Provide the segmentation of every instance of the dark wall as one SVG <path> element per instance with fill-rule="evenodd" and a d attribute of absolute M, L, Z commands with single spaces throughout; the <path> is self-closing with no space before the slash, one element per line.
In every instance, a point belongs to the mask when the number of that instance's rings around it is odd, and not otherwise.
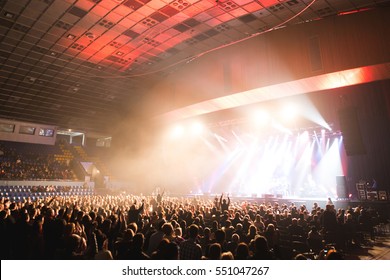
<path fill-rule="evenodd" d="M 350 185 L 354 188 L 354 184 L 358 179 L 370 180 L 375 179 L 378 184 L 378 189 L 385 189 L 390 190 L 390 132 L 389 111 L 387 100 L 390 93 L 390 81 L 382 82 L 364 85 L 356 88 L 353 93 L 347 96 L 346 105 L 354 106 L 357 110 L 357 116 L 360 127 L 361 135 L 365 150 L 365 153 L 361 155 L 352 155 L 348 157 L 348 177 Z"/>
<path fill-rule="evenodd" d="M 330 122 L 334 122 L 336 129 L 340 129 L 343 133 L 345 153 L 346 177 L 348 190 L 354 193 L 355 189 L 355 185 L 360 179 L 367 180 L 371 183 L 374 178 L 377 181 L 379 189 L 390 191 L 390 80 L 385 80 L 366 84 L 317 93 L 309 95 L 314 103 L 325 119 Z M 340 123 L 340 116 L 339 112 L 345 109 L 349 110 L 352 107 L 356 114 L 356 124 L 358 127 L 358 134 L 356 134 L 348 128 L 344 132 Z M 352 150 L 348 151 L 347 144 L 357 148 L 361 143 L 363 150 Z M 349 136 L 348 143 L 344 140 Z"/>

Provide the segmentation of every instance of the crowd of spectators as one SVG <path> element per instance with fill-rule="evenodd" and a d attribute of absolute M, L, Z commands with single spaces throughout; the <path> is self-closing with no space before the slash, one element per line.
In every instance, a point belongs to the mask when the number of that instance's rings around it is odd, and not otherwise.
<path fill-rule="evenodd" d="M 59 180 L 57 179 L 69 180 L 73 179 L 74 175 L 70 167 L 64 162 L 55 161 L 53 154 L 39 154 L 32 152 L 21 153 L 14 148 L 0 146 L 1 153 L 0 154 L 0 180 Z"/>
<path fill-rule="evenodd" d="M 68 193 L 72 191 L 73 190 L 72 186 L 66 185 L 65 186 L 59 185 L 49 185 L 47 186 L 39 185 L 37 186 L 31 186 L 30 191 L 31 189 L 31 193 L 43 193 L 48 192 L 53 193 L 57 192 L 64 193 Z M 83 189 L 86 189 L 86 187 L 83 187 Z"/>
<path fill-rule="evenodd" d="M 342 251 L 352 245 L 360 245 L 362 232 L 372 233 L 375 223 L 382 217 L 373 209 L 360 207 L 343 209 L 336 209 L 332 203 L 328 203 L 323 209 L 315 202 L 312 206 L 289 204 L 280 204 L 276 202 L 262 202 L 237 200 L 221 196 L 214 199 L 194 197 L 166 197 L 127 195 L 48 197 L 34 201 L 28 198 L 24 201 L 14 202 L 6 198 L 1 198 L 0 210 L 1 252 L 1 259 L 185 259 L 240 259 L 316 259 L 343 259 Z M 332 249 L 325 255 L 325 249 Z"/>

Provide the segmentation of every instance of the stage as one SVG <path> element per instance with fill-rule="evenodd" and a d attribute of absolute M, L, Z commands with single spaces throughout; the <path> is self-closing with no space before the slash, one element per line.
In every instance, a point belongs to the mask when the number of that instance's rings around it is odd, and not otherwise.
<path fill-rule="evenodd" d="M 272 204 L 277 203 L 280 205 L 285 204 L 289 207 L 292 203 L 298 207 L 304 205 L 310 210 L 315 202 L 322 208 L 324 208 L 328 202 L 328 197 L 308 197 L 286 196 L 267 194 L 263 194 L 259 196 L 255 195 L 248 196 L 244 195 L 233 195 L 229 196 L 232 202 L 245 202 L 260 204 Z M 362 206 L 364 208 L 372 208 L 380 210 L 385 210 L 390 214 L 390 201 L 376 200 L 363 200 L 344 198 L 330 198 L 336 209 L 340 208 L 345 209 L 350 207 L 354 208 L 358 206 Z M 221 194 L 193 194 L 191 193 L 186 196 L 189 197 L 193 197 L 203 199 L 209 199 L 213 200 L 216 197 L 220 198 Z M 223 196 L 226 198 L 226 195 Z"/>

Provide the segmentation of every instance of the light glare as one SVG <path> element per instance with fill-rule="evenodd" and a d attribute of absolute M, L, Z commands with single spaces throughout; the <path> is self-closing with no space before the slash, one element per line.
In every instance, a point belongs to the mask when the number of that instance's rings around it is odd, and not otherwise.
<path fill-rule="evenodd" d="M 281 114 L 282 118 L 286 121 L 294 120 L 296 118 L 298 110 L 296 106 L 293 104 L 288 104 L 284 106 L 281 112 Z"/>
<path fill-rule="evenodd" d="M 267 112 L 262 110 L 259 110 L 255 112 L 253 117 L 255 125 L 264 125 L 268 122 L 269 118 L 269 116 Z"/>
<path fill-rule="evenodd" d="M 201 135 L 203 133 L 204 129 L 204 128 L 203 124 L 199 123 L 200 122 L 196 122 L 192 124 L 191 129 L 191 133 L 194 135 Z"/>
<path fill-rule="evenodd" d="M 175 126 L 174 126 L 171 132 L 171 137 L 174 139 L 180 138 L 184 133 L 184 127 L 181 125 L 177 125 Z"/>

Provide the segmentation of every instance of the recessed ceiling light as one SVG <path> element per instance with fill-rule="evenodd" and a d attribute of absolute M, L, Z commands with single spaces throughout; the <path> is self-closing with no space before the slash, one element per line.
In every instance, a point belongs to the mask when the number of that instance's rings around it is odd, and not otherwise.
<path fill-rule="evenodd" d="M 14 18 L 15 14 L 9 12 L 5 12 L 4 15 L 5 17 L 10 19 Z"/>
<path fill-rule="evenodd" d="M 91 32 L 87 32 L 85 35 L 90 39 L 92 40 L 96 38 L 96 36 Z"/>
<path fill-rule="evenodd" d="M 122 56 L 124 53 L 120 51 L 119 51 L 115 53 L 117 54 L 115 55 Z"/>
<path fill-rule="evenodd" d="M 29 83 L 34 83 L 36 80 L 36 78 L 32 77 L 28 77 L 27 80 Z"/>
<path fill-rule="evenodd" d="M 72 40 L 75 39 L 76 36 L 72 34 L 68 34 L 67 37 L 67 38 Z"/>

